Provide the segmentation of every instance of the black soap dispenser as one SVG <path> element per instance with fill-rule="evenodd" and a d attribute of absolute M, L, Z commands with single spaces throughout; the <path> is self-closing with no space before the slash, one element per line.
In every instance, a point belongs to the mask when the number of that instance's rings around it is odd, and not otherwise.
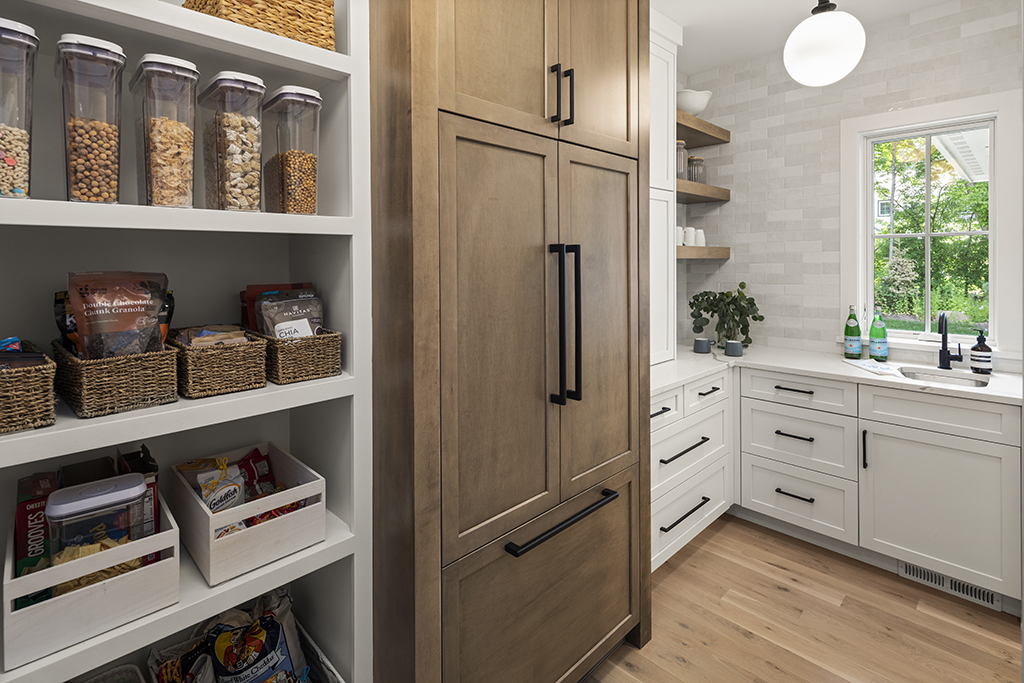
<path fill-rule="evenodd" d="M 993 366 L 992 361 L 992 349 L 985 342 L 984 330 L 980 328 L 976 330 L 978 333 L 977 344 L 970 349 L 970 367 L 972 372 L 982 374 L 991 374 Z"/>

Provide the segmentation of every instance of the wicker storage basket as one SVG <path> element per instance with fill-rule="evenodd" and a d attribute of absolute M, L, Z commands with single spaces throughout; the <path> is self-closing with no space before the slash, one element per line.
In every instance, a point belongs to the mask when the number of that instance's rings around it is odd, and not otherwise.
<path fill-rule="evenodd" d="M 129 664 L 115 667 L 109 670 L 89 679 L 83 683 L 146 683 L 146 680 L 138 667 Z"/>
<path fill-rule="evenodd" d="M 183 7 L 190 9 L 330 50 L 335 51 L 334 0 L 185 0 Z"/>
<path fill-rule="evenodd" d="M 58 339 L 52 345 L 57 366 L 55 380 L 56 390 L 80 418 L 94 417 L 177 401 L 176 358 L 178 352 L 174 349 L 151 353 L 126 355 L 103 359 L 80 360 L 63 348 Z"/>
<path fill-rule="evenodd" d="M 188 398 L 199 398 L 266 387 L 266 373 L 267 342 L 250 334 L 248 343 L 242 344 L 195 347 L 186 346 L 176 341 L 177 331 L 171 329 L 166 342 L 177 350 L 177 383 L 179 393 Z"/>
<path fill-rule="evenodd" d="M 47 357 L 45 364 L 32 367 L 7 370 L 0 370 L 0 434 L 52 425 L 55 421 L 55 403 L 53 391 L 56 364 Z M 23 349 L 28 352 L 37 352 L 40 350 L 29 342 L 23 342 Z"/>
<path fill-rule="evenodd" d="M 342 333 L 324 329 L 323 334 L 295 339 L 278 339 L 250 331 L 248 333 L 267 341 L 267 379 L 277 384 L 286 384 L 340 375 Z"/>

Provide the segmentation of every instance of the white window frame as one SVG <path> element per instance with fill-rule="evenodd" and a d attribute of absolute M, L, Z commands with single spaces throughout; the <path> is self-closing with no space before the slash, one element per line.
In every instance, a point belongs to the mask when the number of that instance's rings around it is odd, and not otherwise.
<path fill-rule="evenodd" d="M 876 217 L 890 217 L 892 214 L 891 205 L 893 200 L 878 200 L 877 204 Z M 888 211 L 884 215 L 881 211 L 881 207 L 883 204 L 887 205 Z"/>
<path fill-rule="evenodd" d="M 1019 188 L 1024 186 L 1024 108 L 1021 89 L 1005 92 L 926 105 L 843 120 L 840 125 L 840 299 L 837 303 L 836 329 L 842 329 L 849 305 L 854 302 L 862 321 L 869 319 L 870 290 L 873 296 L 873 277 L 869 283 L 867 263 L 874 253 L 868 251 L 865 232 L 874 219 L 873 177 L 869 183 L 866 170 L 866 138 L 887 135 L 894 137 L 923 128 L 955 127 L 992 118 L 991 165 L 993 182 L 990 186 L 990 241 L 998 239 L 999 249 L 990 249 L 990 323 L 992 332 L 998 335 L 998 343 L 992 345 L 998 357 L 1020 361 L 1022 348 L 1021 312 L 1024 308 L 1024 200 Z M 890 337 L 890 348 L 936 352 L 936 342 L 923 335 L 917 339 Z M 1008 191 L 998 193 L 994 182 Z"/>

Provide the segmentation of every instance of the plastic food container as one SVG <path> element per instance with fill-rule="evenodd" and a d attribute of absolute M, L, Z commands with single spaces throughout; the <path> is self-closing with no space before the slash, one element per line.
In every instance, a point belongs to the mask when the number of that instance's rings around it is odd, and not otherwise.
<path fill-rule="evenodd" d="M 203 116 L 203 145 L 206 206 L 211 209 L 259 211 L 261 194 L 262 140 L 261 106 L 265 90 L 263 81 L 257 77 L 237 72 L 224 71 L 215 75 L 200 95 L 199 102 Z"/>
<path fill-rule="evenodd" d="M 68 201 L 84 201 L 102 203 L 117 203 L 119 190 L 121 77 L 126 57 L 120 46 L 107 41 L 75 34 L 63 34 L 58 44 L 57 74 L 63 83 L 63 105 L 66 143 L 65 150 L 68 173 L 67 184 Z"/>
<path fill-rule="evenodd" d="M 29 178 L 32 118 L 32 94 L 35 56 L 37 51 L 38 41 L 34 30 L 27 25 L 0 18 L 0 197 L 23 198 L 29 196 Z"/>
<path fill-rule="evenodd" d="M 195 118 L 198 71 L 194 63 L 173 57 L 155 54 L 146 54 L 140 59 L 129 85 L 135 102 L 139 204 L 153 206 L 192 207 L 193 201 Z"/>
<path fill-rule="evenodd" d="M 700 183 L 704 184 L 706 181 L 705 160 L 701 157 L 691 156 L 688 160 L 688 180 L 692 182 Z"/>
<path fill-rule="evenodd" d="M 687 179 L 688 158 L 687 158 L 685 141 L 681 140 L 676 140 L 676 178 L 681 179 Z"/>
<path fill-rule="evenodd" d="M 142 474 L 132 473 L 57 490 L 48 497 L 45 512 L 47 519 L 51 526 L 51 540 L 57 544 L 52 550 L 56 552 L 70 546 L 90 545 L 109 539 L 117 543 L 142 537 L 143 511 L 142 503 L 146 492 L 145 478 Z"/>
<path fill-rule="evenodd" d="M 319 137 L 319 117 L 322 104 L 320 92 L 299 86 L 283 86 L 270 94 L 263 108 L 264 124 L 268 132 L 264 182 L 266 194 L 266 211 L 275 213 L 312 214 L 317 213 L 317 168 Z"/>

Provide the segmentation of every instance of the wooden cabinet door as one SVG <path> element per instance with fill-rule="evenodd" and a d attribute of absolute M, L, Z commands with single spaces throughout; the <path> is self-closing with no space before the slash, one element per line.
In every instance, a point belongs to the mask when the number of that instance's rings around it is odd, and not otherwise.
<path fill-rule="evenodd" d="M 638 621 L 639 597 L 639 512 L 636 467 L 604 482 L 502 538 L 445 568 L 442 573 L 442 626 L 444 681 L 448 683 L 554 683 L 580 680 Z M 522 546 L 588 508 L 594 510 L 576 523 L 517 557 L 505 550 L 509 542 Z"/>
<path fill-rule="evenodd" d="M 631 160 L 567 144 L 559 144 L 559 241 L 580 247 L 580 257 L 568 256 L 567 319 L 567 368 L 569 390 L 580 389 L 582 399 L 569 401 L 561 410 L 561 497 L 563 501 L 639 460 L 638 376 L 638 246 L 637 162 Z M 575 328 L 578 315 L 581 323 L 580 352 L 582 373 L 577 377 L 575 370 L 577 344 Z M 578 273 L 581 281 L 580 306 L 577 310 L 575 280 Z"/>
<path fill-rule="evenodd" d="M 439 160 L 441 369 L 442 561 L 447 564 L 558 504 L 559 412 L 549 398 L 558 385 L 557 257 L 547 247 L 557 241 L 557 142 L 447 114 L 440 114 Z"/>
<path fill-rule="evenodd" d="M 551 137 L 558 137 L 558 124 L 550 120 L 556 112 L 558 77 L 550 68 L 558 62 L 558 0 L 438 0 L 438 68 L 439 108 L 468 116 Z"/>
<path fill-rule="evenodd" d="M 563 119 L 559 139 L 634 158 L 638 158 L 638 77 L 638 0 L 560 0 L 559 19 L 559 55 L 563 69 L 573 69 L 573 76 L 566 85 L 574 90 L 574 122 L 568 126 Z"/>

